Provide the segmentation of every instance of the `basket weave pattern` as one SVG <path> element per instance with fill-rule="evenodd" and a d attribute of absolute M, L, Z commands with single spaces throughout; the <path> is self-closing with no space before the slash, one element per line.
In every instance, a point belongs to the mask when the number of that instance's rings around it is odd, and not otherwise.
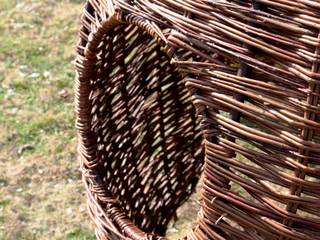
<path fill-rule="evenodd" d="M 320 2 L 309 0 L 258 0 L 254 1 L 244 0 L 217 1 L 199 0 L 137 0 L 133 1 L 91 0 L 86 5 L 82 19 L 77 61 L 76 100 L 77 126 L 79 137 L 79 152 L 84 180 L 87 189 L 89 212 L 95 224 L 97 237 L 101 239 L 159 239 L 164 234 L 169 220 L 173 217 L 176 210 L 192 193 L 202 170 L 204 177 L 201 198 L 201 207 L 196 226 L 186 238 L 194 239 L 281 240 L 320 239 L 320 73 L 319 69 L 320 43 Z"/>

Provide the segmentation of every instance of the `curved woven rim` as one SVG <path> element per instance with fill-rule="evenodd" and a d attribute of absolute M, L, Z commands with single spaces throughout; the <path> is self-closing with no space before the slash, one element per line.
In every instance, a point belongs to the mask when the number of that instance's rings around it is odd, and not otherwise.
<path fill-rule="evenodd" d="M 174 47 L 167 47 L 166 42 L 163 41 L 164 38 L 163 33 L 149 22 L 132 14 L 123 16 L 117 8 L 110 8 L 106 9 L 106 18 L 97 24 L 98 28 L 92 28 L 92 32 L 87 32 L 87 37 L 85 27 L 80 31 L 81 35 L 81 39 L 78 45 L 78 57 L 76 61 L 77 77 L 75 86 L 76 98 L 75 97 L 77 118 L 76 126 L 78 130 L 79 140 L 78 147 L 78 151 L 81 163 L 81 168 L 88 198 L 88 208 L 90 217 L 94 221 L 96 229 L 96 234 L 99 239 L 106 239 L 112 236 L 119 239 L 166 239 L 156 234 L 144 232 L 140 228 L 136 226 L 123 210 L 118 201 L 115 197 L 107 193 L 105 189 L 101 188 L 103 174 L 99 173 L 100 169 L 98 157 L 95 152 L 97 147 L 95 133 L 92 132 L 92 117 L 91 115 L 92 103 L 91 99 L 92 89 L 90 81 L 90 75 L 94 74 L 96 61 L 96 50 L 107 33 L 111 30 L 121 24 L 136 26 L 140 29 L 144 31 L 162 47 L 169 60 L 174 52 Z M 89 2 L 83 15 L 84 26 L 86 24 L 84 19 L 90 16 L 92 4 Z M 196 182 L 192 184 L 192 190 L 182 199 L 186 199 L 194 190 Z M 101 206 L 101 200 L 109 203 L 105 206 Z M 175 208 L 181 205 L 185 201 L 181 201 Z M 167 222 L 172 218 L 169 215 Z M 162 230 L 160 234 L 165 234 Z M 93 189 L 90 185 L 94 186 Z"/>

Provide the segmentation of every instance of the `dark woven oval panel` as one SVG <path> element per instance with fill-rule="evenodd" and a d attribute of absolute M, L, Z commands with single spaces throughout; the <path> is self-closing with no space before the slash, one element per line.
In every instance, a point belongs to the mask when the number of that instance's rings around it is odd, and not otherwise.
<path fill-rule="evenodd" d="M 95 224 L 97 238 L 102 239 L 161 239 L 165 233 L 167 225 L 177 209 L 192 193 L 202 171 L 204 176 L 201 198 L 201 209 L 198 215 L 196 227 L 189 232 L 185 239 L 252 240 L 320 240 L 320 75 L 319 71 L 320 41 L 320 3 L 315 0 L 228 0 L 89 0 L 84 10 L 76 63 L 77 77 L 75 88 L 79 153 L 84 181 L 87 189 L 89 212 Z"/>

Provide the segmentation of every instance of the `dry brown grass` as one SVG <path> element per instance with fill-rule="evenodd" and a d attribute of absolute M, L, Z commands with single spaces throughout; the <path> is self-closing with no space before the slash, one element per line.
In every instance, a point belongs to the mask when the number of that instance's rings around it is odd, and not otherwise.
<path fill-rule="evenodd" d="M 72 88 L 74 76 L 72 62 L 74 55 L 74 47 L 77 36 L 78 18 L 82 6 L 81 1 L 23 0 L 18 1 L 8 0 L 0 0 L 0 142 L 0 239 L 95 239 L 86 212 L 85 199 L 75 152 L 76 138 L 75 140 Z"/>

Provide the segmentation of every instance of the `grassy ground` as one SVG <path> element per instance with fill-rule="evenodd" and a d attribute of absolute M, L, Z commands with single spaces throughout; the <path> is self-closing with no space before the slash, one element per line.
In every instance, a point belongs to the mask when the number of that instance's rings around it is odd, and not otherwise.
<path fill-rule="evenodd" d="M 0 239 L 95 239 L 86 212 L 84 192 L 80 178 L 75 152 L 76 138 L 75 140 L 72 88 L 74 76 L 72 61 L 74 57 L 74 48 L 77 37 L 77 31 L 82 4 L 80 0 L 0 0 Z"/>

